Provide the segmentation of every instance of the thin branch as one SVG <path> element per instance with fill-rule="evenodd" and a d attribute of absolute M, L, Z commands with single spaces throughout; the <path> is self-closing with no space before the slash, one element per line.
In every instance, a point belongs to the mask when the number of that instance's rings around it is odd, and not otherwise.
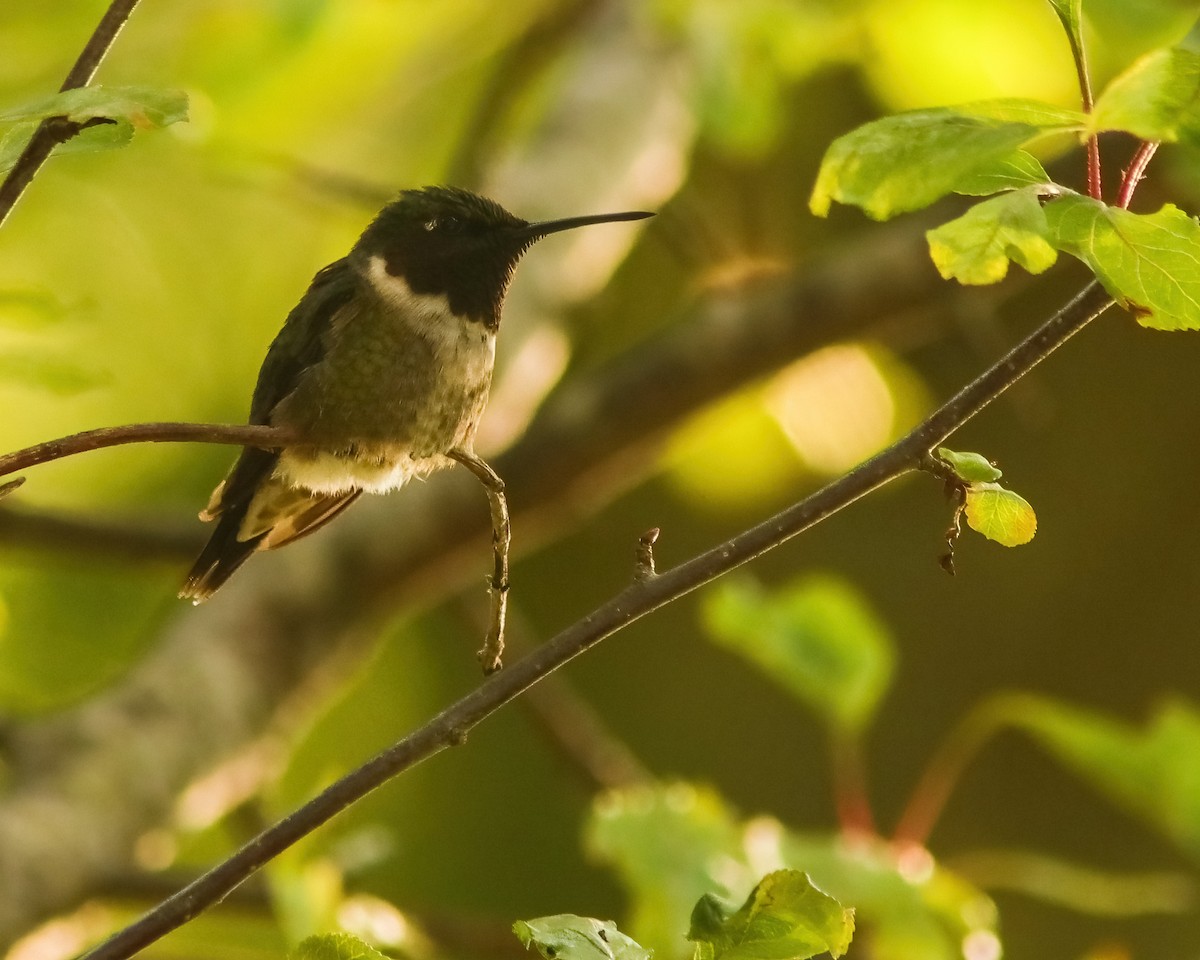
<path fill-rule="evenodd" d="M 93 429 L 44 442 L 0 456 L 0 477 L 37 465 L 97 449 L 133 443 L 156 442 L 190 442 L 250 446 L 272 449 L 294 443 L 294 437 L 287 431 L 271 426 L 214 424 L 175 422 L 149 422 Z"/>
<path fill-rule="evenodd" d="M 899 441 L 794 506 L 698 556 L 655 577 L 630 586 L 506 670 L 492 675 L 483 684 L 402 740 L 347 775 L 281 821 L 267 829 L 219 865 L 87 954 L 88 960 L 124 960 L 212 906 L 270 860 L 394 776 L 448 747 L 463 743 L 472 728 L 548 674 L 636 620 L 783 543 L 883 485 L 919 467 L 932 448 L 944 440 L 1113 303 L 1098 284 L 1091 283 L 1057 314 Z"/>
<path fill-rule="evenodd" d="M 1119 191 L 1116 206 L 1123 209 L 1128 209 L 1137 187 L 1144 178 L 1145 172 L 1159 145 L 1158 141 L 1143 141 L 1125 171 Z"/>
<path fill-rule="evenodd" d="M 108 121 L 101 117 L 82 123 L 71 122 L 62 117 L 51 117 L 42 121 L 0 187 L 0 225 L 2 225 L 20 197 L 55 147 L 75 136 L 85 127 Z M 92 34 L 60 88 L 61 92 L 86 86 L 92 78 L 137 4 L 138 0 L 113 0 Z"/>

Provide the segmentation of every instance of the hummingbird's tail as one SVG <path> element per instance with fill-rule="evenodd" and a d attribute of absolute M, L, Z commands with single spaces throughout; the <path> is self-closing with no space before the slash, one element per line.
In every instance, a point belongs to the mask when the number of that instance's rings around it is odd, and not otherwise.
<path fill-rule="evenodd" d="M 337 494 L 321 494 L 294 487 L 272 475 L 278 457 L 276 453 L 249 448 L 244 451 L 228 477 L 214 492 L 209 504 L 200 516 L 204 520 L 218 519 L 217 527 L 191 569 L 178 595 L 197 604 L 209 598 L 254 552 L 277 548 L 316 531 L 356 500 L 362 491 L 352 490 Z"/>
<path fill-rule="evenodd" d="M 205 521 L 218 520 L 218 524 L 187 576 L 178 596 L 197 604 L 207 599 L 256 551 L 265 533 L 245 539 L 239 537 L 244 520 L 257 490 L 273 471 L 278 455 L 269 451 L 245 448 L 227 477 L 216 488 L 200 518 Z"/>

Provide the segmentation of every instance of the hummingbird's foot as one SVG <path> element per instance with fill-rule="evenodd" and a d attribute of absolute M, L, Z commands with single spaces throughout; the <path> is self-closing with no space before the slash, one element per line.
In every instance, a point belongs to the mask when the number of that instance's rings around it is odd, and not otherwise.
<path fill-rule="evenodd" d="M 483 646 L 477 654 L 486 676 L 502 668 L 509 582 L 509 552 L 511 537 L 511 525 L 503 481 L 487 463 L 470 450 L 451 450 L 446 455 L 467 467 L 482 483 L 487 494 L 491 514 L 494 568 L 489 581 L 490 605 L 489 629 Z"/>

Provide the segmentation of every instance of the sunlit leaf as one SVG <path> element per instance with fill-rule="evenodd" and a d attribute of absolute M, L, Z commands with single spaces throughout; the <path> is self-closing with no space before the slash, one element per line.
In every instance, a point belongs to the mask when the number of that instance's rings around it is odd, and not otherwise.
<path fill-rule="evenodd" d="M 953 109 L 957 112 L 970 117 L 1001 122 L 1026 124 L 1048 131 L 1080 129 L 1086 124 L 1086 115 L 1081 111 L 1042 101 L 1022 98 L 998 98 L 987 100 L 980 100 L 956 105 Z"/>
<path fill-rule="evenodd" d="M 891 679 L 895 647 L 887 630 L 870 609 L 864 598 L 845 582 L 828 576 L 813 576 L 799 581 L 784 589 L 767 593 L 751 580 L 724 582 L 713 592 L 705 606 L 706 623 L 715 640 L 751 660 L 770 677 L 820 713 L 836 729 L 856 732 L 869 722 Z"/>
<path fill-rule="evenodd" d="M 693 911 L 688 939 L 697 944 L 696 960 L 801 960 L 827 952 L 836 958 L 845 954 L 854 931 L 854 911 L 813 886 L 808 876 L 797 870 L 779 870 L 763 878 L 740 909 L 729 915 L 720 900 L 709 895 L 701 898 Z"/>
<path fill-rule="evenodd" d="M 1015 262 L 1032 274 L 1042 273 L 1055 263 L 1058 253 L 1046 238 L 1049 232 L 1046 216 L 1039 198 L 1039 187 L 1032 186 L 998 196 L 976 204 L 960 217 L 926 233 L 931 256 L 940 274 L 947 279 L 954 279 L 963 284 L 978 285 L 998 282 L 1006 276 L 1010 262 Z"/>
<path fill-rule="evenodd" d="M 1002 477 L 1002 472 L 982 455 L 974 452 L 958 452 L 942 446 L 937 449 L 937 456 L 950 466 L 961 480 L 968 483 L 991 482 L 998 480 Z"/>
<path fill-rule="evenodd" d="M 1016 189 L 1035 184 L 1044 184 L 1050 182 L 1050 177 L 1038 159 L 1026 151 L 1019 150 L 983 169 L 969 174 L 954 185 L 954 192 L 974 196 L 986 196 L 1006 190 Z"/>
<path fill-rule="evenodd" d="M 1154 214 L 1136 214 L 1072 193 L 1045 206 L 1052 244 L 1088 264 L 1113 298 L 1132 313 L 1142 326 L 1163 330 L 1200 329 L 1200 223 L 1170 203 Z"/>
<path fill-rule="evenodd" d="M 1082 124 L 1082 115 L 1034 102 L 1006 100 L 957 108 L 939 108 L 903 113 L 873 121 L 835 140 L 825 154 L 809 204 L 817 216 L 825 216 L 833 201 L 860 206 L 870 217 L 883 220 L 905 211 L 917 210 L 956 190 L 961 182 L 970 185 L 973 179 L 1009 164 L 1014 151 L 1043 132 L 1071 128 Z"/>
<path fill-rule="evenodd" d="M 526 947 L 535 947 L 546 960 L 649 960 L 653 953 L 619 931 L 614 923 L 570 914 L 560 914 L 515 923 L 512 930 Z"/>
<path fill-rule="evenodd" d="M 1183 48 L 1152 51 L 1139 60 L 1105 89 L 1097 101 L 1091 123 L 1094 130 L 1124 130 L 1146 140 L 1163 141 L 1183 141 L 1200 146 L 1200 53 Z"/>
<path fill-rule="evenodd" d="M 302 941 L 290 955 L 290 960 L 387 960 L 385 955 L 352 935 L 338 933 L 313 936 Z"/>
<path fill-rule="evenodd" d="M 1016 493 L 993 483 L 976 483 L 967 488 L 965 514 L 970 527 L 988 538 L 1005 546 L 1020 546 L 1032 540 L 1036 532 L 1037 525 L 1036 516 L 1031 505 Z"/>
<path fill-rule="evenodd" d="M 1094 712 L 1038 698 L 1029 698 L 1016 721 L 1062 760 L 1127 809 L 1153 823 L 1190 855 L 1200 859 L 1200 711 L 1192 704 L 1178 699 L 1164 703 L 1143 730 Z"/>

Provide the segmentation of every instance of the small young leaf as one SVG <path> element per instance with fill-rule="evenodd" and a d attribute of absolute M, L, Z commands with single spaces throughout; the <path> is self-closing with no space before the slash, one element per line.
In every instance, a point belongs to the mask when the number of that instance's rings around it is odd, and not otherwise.
<path fill-rule="evenodd" d="M 1009 262 L 1016 262 L 1032 274 L 1038 274 L 1052 266 L 1057 258 L 1057 252 L 1047 239 L 1049 229 L 1046 216 L 1039 199 L 1040 187 L 1030 186 L 976 204 L 960 217 L 926 233 L 932 259 L 942 277 L 970 285 L 981 285 L 999 282 L 1007 274 Z"/>
<path fill-rule="evenodd" d="M 1197 267 L 1197 252 L 1200 248 L 1200 223 L 1169 203 L 1155 214 L 1139 215 L 1079 195 L 1067 194 L 1044 207 L 1053 245 L 1088 264 L 1107 291 L 1145 327 L 1162 330 L 1200 329 L 1200 271 Z"/>
<path fill-rule="evenodd" d="M 869 721 L 890 682 L 894 657 L 892 638 L 861 595 L 848 584 L 832 577 L 818 576 L 802 579 L 784 589 L 768 594 L 752 581 L 727 581 L 714 591 L 705 607 L 706 623 L 714 639 L 750 660 L 804 702 L 818 711 L 835 729 L 852 732 L 862 729 Z"/>
<path fill-rule="evenodd" d="M 1173 142 L 1181 141 L 1200 146 L 1200 53 L 1179 47 L 1154 51 L 1141 58 L 1106 88 L 1097 101 L 1091 122 L 1093 131 L 1120 130 L 1129 132 L 1142 139 Z"/>
<path fill-rule="evenodd" d="M 950 466 L 961 480 L 968 483 L 993 482 L 1002 478 L 1002 472 L 980 454 L 972 452 L 957 452 L 943 446 L 937 449 L 937 456 Z"/>
<path fill-rule="evenodd" d="M 693 913 L 688 939 L 697 943 L 696 960 L 801 960 L 828 952 L 835 960 L 847 951 L 854 929 L 854 911 L 813 886 L 807 875 L 797 870 L 781 870 L 767 875 L 754 889 L 742 907 L 730 916 L 724 916 L 720 903 L 707 897 L 701 899 Z"/>
<path fill-rule="evenodd" d="M 1019 715 L 1019 723 L 1053 753 L 1121 805 L 1155 825 L 1194 859 L 1200 859 L 1200 713 L 1195 706 L 1179 699 L 1165 703 L 1143 730 L 1087 710 L 1036 698 L 1028 698 Z"/>
<path fill-rule="evenodd" d="M 994 483 L 978 483 L 967 487 L 965 513 L 969 526 L 989 539 L 1010 547 L 1022 545 L 1033 539 L 1037 526 L 1035 514 L 1030 504 L 1017 494 Z"/>
<path fill-rule="evenodd" d="M 327 934 L 305 938 L 290 955 L 290 960 L 388 960 L 383 954 L 366 943 L 348 934 Z"/>
<path fill-rule="evenodd" d="M 954 191 L 959 183 L 1009 157 L 1016 149 L 1039 133 L 1038 127 L 1023 123 L 1009 123 L 970 116 L 954 109 L 940 108 L 899 114 L 873 121 L 835 140 L 826 152 L 810 200 L 810 208 L 816 216 L 826 216 L 833 201 L 859 206 L 873 219 L 884 220 L 899 213 L 919 209 Z"/>
<path fill-rule="evenodd" d="M 562 914 L 513 923 L 513 931 L 526 947 L 535 947 L 546 960 L 649 960 L 653 953 L 619 931 L 614 923 L 568 914 Z"/>

